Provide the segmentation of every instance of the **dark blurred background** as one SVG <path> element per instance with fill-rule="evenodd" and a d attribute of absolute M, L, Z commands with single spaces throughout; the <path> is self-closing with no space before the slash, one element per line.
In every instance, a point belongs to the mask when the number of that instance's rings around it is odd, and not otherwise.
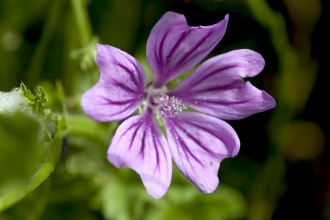
<path fill-rule="evenodd" d="M 219 22 L 227 14 L 231 15 L 225 36 L 209 57 L 235 49 L 248 48 L 260 53 L 266 61 L 265 69 L 257 76 L 249 80 L 257 87 L 266 91 L 274 97 L 277 102 L 276 108 L 238 121 L 229 121 L 239 135 L 241 142 L 241 151 L 236 158 L 223 160 L 219 173 L 220 185 L 214 194 L 203 195 L 175 171 L 169 193 L 158 201 L 148 196 L 138 176 L 131 170 L 117 170 L 106 161 L 105 154 L 116 124 L 98 124 L 94 126 L 112 127 L 106 132 L 106 138 L 100 140 L 92 134 L 82 131 L 69 131 L 63 140 L 62 156 L 55 170 L 45 182 L 19 202 L 0 213 L 0 219 L 191 219 L 248 219 L 252 220 L 283 219 L 330 219 L 330 175 L 329 126 L 329 111 L 327 86 L 329 35 L 327 22 L 329 2 L 325 0 L 167 0 L 160 1 L 150 0 L 9 0 L 0 0 L 0 91 L 8 92 L 22 81 L 32 90 L 41 84 L 49 98 L 48 107 L 56 111 L 61 108 L 61 102 L 55 98 L 56 82 L 62 82 L 65 96 L 63 101 L 69 123 L 80 117 L 86 120 L 79 106 L 80 96 L 98 80 L 98 72 L 94 60 L 96 42 L 108 44 L 119 48 L 136 57 L 146 69 L 145 45 L 152 27 L 166 11 L 174 11 L 185 15 L 190 26 L 209 25 Z"/>

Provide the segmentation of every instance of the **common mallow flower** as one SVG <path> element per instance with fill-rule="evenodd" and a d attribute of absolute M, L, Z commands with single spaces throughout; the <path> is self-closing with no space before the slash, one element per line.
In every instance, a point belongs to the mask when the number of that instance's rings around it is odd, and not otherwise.
<path fill-rule="evenodd" d="M 245 82 L 243 78 L 252 77 L 260 73 L 264 66 L 264 60 L 261 55 L 248 49 L 236 50 L 211 58 L 204 62 L 172 90 L 167 89 L 167 83 L 189 70 L 206 57 L 222 38 L 225 32 L 229 18 L 228 14 L 220 23 L 209 26 L 189 27 L 184 16 L 173 12 L 166 12 L 152 30 L 148 39 L 146 51 L 148 62 L 153 74 L 152 83 L 147 83 L 145 73 L 140 63 L 130 55 L 112 46 L 97 44 L 96 62 L 100 72 L 99 82 L 86 92 L 81 99 L 82 108 L 91 118 L 102 122 L 117 121 L 127 118 L 118 128 L 111 142 L 107 155 L 108 160 L 116 167 L 126 166 L 134 170 L 139 174 L 148 193 L 156 198 L 162 197 L 166 192 L 171 182 L 172 168 L 172 158 L 183 175 L 196 185 L 199 190 L 204 193 L 210 193 L 214 191 L 219 183 L 218 174 L 220 163 L 223 159 L 236 156 L 240 147 L 240 142 L 236 133 L 230 125 L 223 120 L 233 120 L 245 118 L 255 113 L 264 111 L 274 107 L 275 103 L 274 99 L 264 91 L 256 89 L 250 82 Z M 162 119 L 166 132 L 166 138 L 157 124 L 157 117 Z M 138 108 L 142 111 L 140 115 L 131 116 Z M 188 110 L 194 109 L 200 112 Z"/>

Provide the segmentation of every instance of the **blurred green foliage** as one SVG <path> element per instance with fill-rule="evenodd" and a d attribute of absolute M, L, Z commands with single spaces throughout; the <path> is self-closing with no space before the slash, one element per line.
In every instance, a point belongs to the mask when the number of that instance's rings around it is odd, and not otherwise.
<path fill-rule="evenodd" d="M 59 159 L 62 145 L 62 138 L 61 131 L 63 127 L 60 120 L 50 112 L 46 112 L 44 108 L 44 104 L 46 100 L 45 94 L 41 87 L 38 87 L 39 92 L 35 95 L 30 92 L 22 82 L 21 89 L 14 89 L 12 92 L 0 93 L 1 106 L 0 104 L 0 138 L 1 142 L 0 161 L 1 173 L 0 190 L 0 211 L 3 211 L 21 199 L 27 194 L 37 187 L 50 175 Z"/>
<path fill-rule="evenodd" d="M 29 105 L 36 114 L 40 114 L 39 115 L 44 113 L 46 102 L 48 101 L 46 97 L 45 99 L 45 93 L 42 88 L 43 87 L 38 86 L 38 93 L 35 95 L 33 95 L 29 89 L 28 90 L 22 81 L 20 88 L 22 91 L 22 95 L 28 100 L 29 104 Z"/>
<path fill-rule="evenodd" d="M 17 113 L 7 117 L 0 115 L 0 139 L 2 143 L 1 145 L 0 158 L 1 175 L 0 184 L 0 210 L 7 206 L 6 202 L 10 201 L 16 192 L 25 187 L 25 183 L 29 181 L 31 175 L 36 169 L 38 165 L 38 158 L 42 158 L 41 149 L 41 143 L 38 143 L 38 137 L 40 124 L 22 113 L 17 112 Z M 24 145 L 22 148 L 22 140 L 24 140 Z"/>
<path fill-rule="evenodd" d="M 272 218 L 280 198 L 286 190 L 285 176 L 288 166 L 302 160 L 312 161 L 321 156 L 326 138 L 322 130 L 316 123 L 297 119 L 307 103 L 317 77 L 317 61 L 310 54 L 312 32 L 321 12 L 320 0 L 305 0 L 300 4 L 293 0 L 281 0 L 295 29 L 290 33 L 288 18 L 270 6 L 271 1 L 261 0 L 167 0 L 163 1 L 145 0 L 60 0 L 49 1 L 41 0 L 0 0 L 0 91 L 10 91 L 24 81 L 27 85 L 21 84 L 21 89 L 26 102 L 18 101 L 16 107 L 10 107 L 9 114 L 2 109 L 9 105 L 0 102 L 0 219 L 87 219 L 112 219 L 116 220 L 137 219 L 192 219 L 237 219 L 266 220 Z M 105 43 L 119 48 L 135 56 L 145 68 L 148 80 L 152 77 L 145 54 L 145 46 L 150 30 L 164 12 L 169 10 L 185 13 L 190 25 L 208 25 L 218 22 L 229 12 L 230 20 L 226 35 L 211 56 L 234 49 L 249 48 L 261 53 L 266 59 L 266 68 L 259 76 L 249 80 L 259 88 L 264 89 L 276 98 L 277 106 L 271 113 L 264 113 L 233 124 L 241 137 L 242 151 L 236 158 L 222 161 L 219 177 L 222 182 L 214 193 L 207 195 L 201 194 L 174 166 L 172 182 L 168 193 L 157 201 L 147 194 L 138 175 L 131 170 L 123 168 L 118 170 L 106 161 L 106 151 L 118 124 L 96 122 L 87 117 L 80 108 L 80 96 L 98 80 L 99 74 L 95 64 L 96 42 Z M 262 149 L 266 152 L 262 158 L 252 157 Z M 17 89 L 9 93 L 0 92 L 0 101 L 9 94 L 14 94 Z M 323 211 L 323 220 L 329 216 L 329 211 Z M 323 205 L 330 207 L 328 198 Z M 256 144 L 262 146 L 255 151 Z"/>

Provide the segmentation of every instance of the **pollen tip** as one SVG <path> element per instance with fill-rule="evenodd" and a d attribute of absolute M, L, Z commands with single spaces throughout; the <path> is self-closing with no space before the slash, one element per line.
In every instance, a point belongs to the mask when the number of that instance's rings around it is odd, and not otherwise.
<path fill-rule="evenodd" d="M 185 110 L 185 105 L 182 103 L 180 99 L 174 96 L 171 96 L 171 97 L 165 94 L 166 95 L 161 96 L 157 98 L 157 102 L 160 106 L 159 111 L 162 117 L 173 117 L 183 111 L 184 108 Z"/>

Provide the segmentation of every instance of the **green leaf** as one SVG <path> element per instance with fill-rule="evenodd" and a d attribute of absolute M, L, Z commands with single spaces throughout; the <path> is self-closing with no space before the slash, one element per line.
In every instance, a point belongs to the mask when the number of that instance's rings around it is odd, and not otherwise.
<path fill-rule="evenodd" d="M 46 102 L 47 104 L 48 100 L 46 97 L 45 93 L 42 88 L 43 87 L 38 86 L 38 91 L 36 95 L 33 95 L 29 89 L 25 86 L 23 82 L 21 82 L 20 89 L 21 87 L 23 97 L 25 97 L 29 103 L 29 105 L 34 112 L 35 113 L 40 115 L 44 115 L 44 111 L 46 107 Z"/>
<path fill-rule="evenodd" d="M 31 118 L 21 113 L 17 113 L 10 116 L 6 116 L 0 115 L 0 138 L 1 142 L 0 153 L 0 172 L 1 176 L 0 181 L 0 211 L 4 209 L 17 200 L 18 195 L 20 198 L 21 191 L 20 189 L 25 186 L 37 168 L 42 156 L 42 145 L 38 141 L 38 137 L 40 129 L 40 124 Z"/>
<path fill-rule="evenodd" d="M 27 90 L 27 88 L 23 82 L 21 82 L 20 87 L 21 88 L 23 97 L 25 97 L 28 101 L 28 102 L 32 104 L 33 102 L 34 104 L 35 97 L 31 92 L 28 88 Z"/>
<path fill-rule="evenodd" d="M 241 219 L 245 217 L 247 210 L 247 202 L 241 192 L 234 188 L 221 183 L 217 190 L 210 194 L 204 194 L 197 192 L 193 185 L 182 187 L 171 186 L 171 187 L 167 194 L 164 198 L 170 198 L 167 208 L 157 209 L 153 209 L 145 219 L 185 219 L 189 220 L 196 219 L 196 220 L 203 219 L 213 220 L 224 219 Z M 176 188 L 173 191 L 171 188 Z M 184 198 L 183 200 L 180 195 Z"/>
<path fill-rule="evenodd" d="M 106 219 L 126 220 L 133 219 L 130 217 L 129 208 L 129 200 L 127 200 L 126 193 L 126 189 L 118 182 L 113 182 L 107 186 L 103 187 L 100 192 L 101 199 L 102 203 L 102 210 L 104 215 Z"/>
<path fill-rule="evenodd" d="M 6 117 L 0 115 L 0 137 L 1 141 L 0 160 L 0 171 L 1 175 L 0 184 L 0 212 L 6 209 L 21 199 L 27 194 L 33 190 L 38 186 L 50 175 L 58 161 L 61 152 L 62 144 L 62 136 L 61 132 L 57 132 L 52 141 L 46 142 L 40 142 L 41 123 L 20 112 Z"/>
<path fill-rule="evenodd" d="M 42 88 L 38 87 L 38 93 L 34 96 L 25 85 L 21 83 L 21 90 L 15 89 L 7 93 L 0 93 L 0 125 L 0 212 L 6 209 L 21 199 L 38 186 L 50 175 L 58 161 L 62 147 L 62 133 L 64 129 L 64 119 L 59 115 L 55 115 L 49 110 L 45 110 L 46 96 Z"/>
<path fill-rule="evenodd" d="M 16 179 L 23 180 L 29 177 L 29 173 L 33 172 L 36 167 L 35 163 L 36 159 L 39 155 L 39 148 L 42 148 L 38 142 L 38 137 L 39 131 L 40 126 L 38 122 L 25 115 L 21 113 L 17 113 L 9 116 L 0 115 L 0 138 L 1 142 L 0 161 L 0 172 L 1 170 L 0 186 L 9 182 Z"/>

